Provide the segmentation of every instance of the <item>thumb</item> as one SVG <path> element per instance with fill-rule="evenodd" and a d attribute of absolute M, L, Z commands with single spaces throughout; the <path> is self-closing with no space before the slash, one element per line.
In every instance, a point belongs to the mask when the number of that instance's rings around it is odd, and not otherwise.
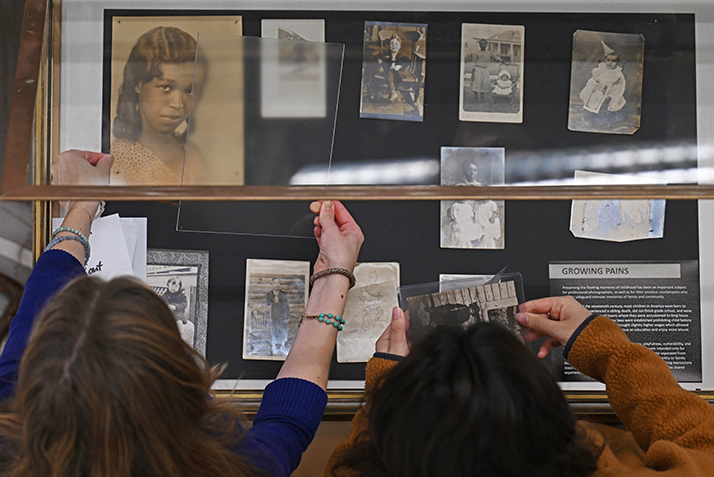
<path fill-rule="evenodd" d="M 113 162 L 113 158 L 110 154 L 106 154 L 97 161 L 95 167 L 108 175 L 112 166 Z"/>
<path fill-rule="evenodd" d="M 319 215 L 320 225 L 323 230 L 323 234 L 328 231 L 336 227 L 335 220 L 335 214 L 334 205 L 331 200 L 325 200 L 322 204 Z"/>
<path fill-rule="evenodd" d="M 390 325 L 390 335 L 389 352 L 397 355 L 404 356 L 408 355 L 409 351 L 406 334 L 406 321 L 403 310 L 398 307 L 394 307 L 392 313 L 392 319 Z"/>

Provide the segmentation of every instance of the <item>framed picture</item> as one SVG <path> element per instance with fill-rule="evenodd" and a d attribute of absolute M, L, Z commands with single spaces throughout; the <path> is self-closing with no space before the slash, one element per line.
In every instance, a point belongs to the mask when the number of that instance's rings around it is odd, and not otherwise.
<path fill-rule="evenodd" d="M 182 338 L 196 350 L 204 356 L 206 355 L 206 342 L 208 307 L 209 251 L 172 250 L 160 249 L 148 249 L 147 254 L 147 267 L 146 282 L 167 304 L 174 314 Z"/>
<path fill-rule="evenodd" d="M 243 85 L 219 81 L 228 68 L 238 78 L 243 63 L 211 61 L 216 56 L 197 55 L 201 32 L 238 36 L 242 35 L 242 16 L 231 15 L 153 16 L 117 10 L 106 12 L 105 57 L 103 77 L 103 151 L 111 151 L 114 157 L 110 183 L 116 185 L 179 185 L 186 184 L 243 183 L 243 114 L 241 108 Z M 226 136 L 229 140 L 215 141 L 210 134 L 216 126 L 231 124 L 231 134 Z"/>

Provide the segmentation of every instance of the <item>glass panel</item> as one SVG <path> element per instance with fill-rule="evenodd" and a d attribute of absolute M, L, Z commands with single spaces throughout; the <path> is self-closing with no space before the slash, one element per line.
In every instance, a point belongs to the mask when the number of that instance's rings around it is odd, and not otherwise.
<path fill-rule="evenodd" d="M 316 165 L 329 172 L 344 46 L 300 40 L 284 40 L 199 33 L 196 65 L 185 161 L 183 184 L 262 185 L 290 185 L 307 168 Z M 314 177 L 312 184 L 328 184 L 328 176 Z"/>

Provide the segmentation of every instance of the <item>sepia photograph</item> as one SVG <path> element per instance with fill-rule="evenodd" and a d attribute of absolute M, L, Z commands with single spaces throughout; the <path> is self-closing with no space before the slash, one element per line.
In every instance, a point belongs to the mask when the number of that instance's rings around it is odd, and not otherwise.
<path fill-rule="evenodd" d="M 441 204 L 441 248 L 478 249 L 503 249 L 505 245 L 505 200 L 443 200 Z M 478 186 L 486 186 L 504 183 L 505 165 L 505 148 L 498 148 L 441 147 L 441 185 Z"/>
<path fill-rule="evenodd" d="M 522 340 L 521 325 L 516 321 L 515 316 L 518 311 L 518 300 L 516 282 L 511 280 L 501 282 L 447 291 L 407 297 L 406 301 L 411 321 L 411 328 L 415 342 L 421 339 L 432 330 L 441 325 L 466 327 L 477 322 L 491 322 L 500 324 L 511 330 Z"/>
<path fill-rule="evenodd" d="M 243 359 L 284 360 L 289 352 L 297 332 L 301 317 L 307 303 L 310 266 L 310 262 L 275 260 L 248 259 L 246 263 L 246 286 L 243 343 Z"/>
<path fill-rule="evenodd" d="M 496 122 L 509 123 L 522 123 L 523 113 L 524 26 L 516 25 L 500 25 L 463 23 L 462 28 L 460 71 L 460 103 L 459 120 L 464 121 Z"/>
<path fill-rule="evenodd" d="M 356 264 L 354 271 L 356 279 L 356 286 L 349 290 L 343 315 L 346 320 L 343 331 L 338 333 L 336 347 L 338 362 L 367 362 L 372 356 L 374 352 L 374 344 L 384 331 L 391 321 L 392 308 L 398 306 L 397 291 L 400 281 L 399 273 L 400 267 L 398 262 L 365 262 Z"/>
<path fill-rule="evenodd" d="M 424 114 L 424 88 L 426 73 L 426 64 L 427 24 L 379 22 L 365 22 L 364 33 L 360 112 L 360 118 L 371 118 L 422 122 Z"/>
<path fill-rule="evenodd" d="M 632 135 L 640 128 L 644 54 L 644 37 L 639 34 L 611 33 L 577 30 L 573 35 L 573 44 L 568 129 L 572 131 Z"/>
<path fill-rule="evenodd" d="M 104 148 L 110 150 L 114 159 L 109 183 L 116 185 L 171 185 L 228 183 L 243 184 L 243 168 L 241 157 L 243 149 L 243 133 L 240 104 L 242 92 L 241 85 L 220 85 L 220 70 L 241 68 L 241 64 L 210 64 L 206 55 L 198 55 L 199 33 L 206 32 L 238 36 L 242 34 L 241 16 L 113 16 L 111 20 L 111 41 L 105 48 L 110 57 L 104 72 L 104 118 L 109 130 L 104 131 Z M 230 141 L 212 141 L 210 131 L 230 123 L 233 129 Z"/>
<path fill-rule="evenodd" d="M 312 117 L 321 118 L 327 116 L 326 62 L 324 46 L 325 34 L 324 20 L 285 19 L 287 20 L 262 20 L 262 28 L 261 37 L 278 40 L 263 42 L 261 54 L 261 116 L 268 118 Z"/>
<path fill-rule="evenodd" d="M 184 341 L 204 356 L 206 352 L 206 340 L 208 309 L 208 302 L 209 252 L 201 251 L 147 249 L 147 258 L 146 282 L 156 294 L 164 300 L 173 313 L 181 336 Z"/>

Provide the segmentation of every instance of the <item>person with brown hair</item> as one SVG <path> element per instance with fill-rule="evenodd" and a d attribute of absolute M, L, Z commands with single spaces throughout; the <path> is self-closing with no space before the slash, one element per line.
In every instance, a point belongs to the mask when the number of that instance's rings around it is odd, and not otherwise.
<path fill-rule="evenodd" d="M 631 342 L 617 324 L 604 316 L 595 316 L 570 296 L 532 300 L 521 305 L 516 319 L 525 327 L 526 342 L 545 337 L 537 356 L 543 358 L 557 346 L 564 345 L 566 359 L 583 373 L 605 383 L 610 404 L 627 429 L 578 421 L 549 369 L 506 328 L 492 323 L 478 323 L 467 328 L 440 326 L 410 351 L 406 336 L 407 324 L 401 309 L 395 307 L 392 321 L 376 345 L 377 352 L 366 367 L 366 405 L 354 416 L 350 436 L 334 450 L 325 472 L 326 476 L 452 477 L 485 475 L 508 477 L 535 476 L 689 476 L 710 475 L 714 465 L 714 408 L 695 394 L 681 388 L 665 362 L 649 349 Z"/>
<path fill-rule="evenodd" d="M 245 428 L 239 411 L 229 400 L 209 397 L 210 389 L 223 367 L 210 367 L 204 358 L 182 340 L 172 313 L 164 301 L 142 282 L 132 278 L 119 278 L 106 282 L 86 276 L 83 265 L 90 252 L 87 236 L 99 205 L 98 201 L 72 201 L 62 224 L 37 263 L 27 284 L 20 308 L 12 323 L 8 342 L 0 358 L 0 395 L 6 399 L 0 406 L 0 475 L 101 476 L 288 476 L 296 469 L 322 418 L 327 399 L 325 389 L 338 327 L 311 318 L 318 313 L 342 314 L 353 269 L 363 240 L 362 232 L 342 204 L 329 201 L 312 203 L 310 209 L 317 213 L 314 230 L 321 251 L 315 264 L 314 285 L 292 348 L 275 381 L 266 386 L 261 404 L 250 430 Z M 67 151 L 52 166 L 53 184 L 87 185 L 107 184 L 112 156 L 84 151 Z"/>

